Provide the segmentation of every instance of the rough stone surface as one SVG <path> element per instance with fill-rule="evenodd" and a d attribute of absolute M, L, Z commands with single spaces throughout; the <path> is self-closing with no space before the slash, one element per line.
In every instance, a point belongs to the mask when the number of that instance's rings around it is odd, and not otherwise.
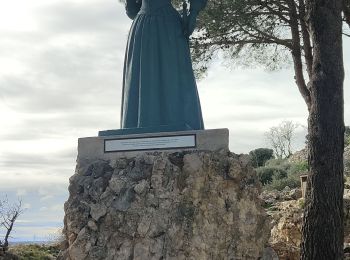
<path fill-rule="evenodd" d="M 307 147 L 303 149 L 292 154 L 288 159 L 288 161 L 292 163 L 303 162 L 308 160 L 308 154 Z"/>
<path fill-rule="evenodd" d="M 264 204 L 264 207 L 268 208 L 269 207 L 277 203 L 278 202 L 294 200 L 298 200 L 298 199 L 302 198 L 302 193 L 300 188 L 298 188 L 290 189 L 287 185 L 282 191 L 272 190 L 273 191 L 267 190 L 263 191 L 260 195 L 259 197 L 263 200 Z"/>
<path fill-rule="evenodd" d="M 265 191 L 259 196 L 264 200 L 267 213 L 271 216 L 273 227 L 271 231 L 271 236 L 269 242 L 270 247 L 272 247 L 277 254 L 280 260 L 296 260 L 300 259 L 300 247 L 301 235 L 302 219 L 304 208 L 304 200 L 297 195 L 298 200 L 292 197 L 291 192 L 300 194 L 300 192 L 291 190 L 288 192 L 284 191 Z M 350 259 L 350 190 L 345 188 L 344 193 L 344 247 L 345 259 Z M 267 252 L 266 249 L 264 254 Z"/>
<path fill-rule="evenodd" d="M 262 260 L 279 260 L 279 258 L 277 254 L 273 248 L 269 247 L 265 248 L 265 249 L 263 253 Z"/>
<path fill-rule="evenodd" d="M 255 174 L 244 155 L 239 156 L 225 151 L 220 152 L 189 152 L 177 153 L 161 152 L 145 153 L 133 158 L 116 158 L 106 161 L 100 160 L 94 161 L 78 160 L 76 172 L 70 179 L 70 196 L 65 205 L 65 220 L 64 233 L 66 241 L 58 259 L 95 259 L 175 259 L 257 259 L 262 256 L 270 234 L 270 221 L 265 212 L 258 197 L 261 187 Z"/>
<path fill-rule="evenodd" d="M 350 176 L 350 146 L 346 146 L 348 147 L 345 147 L 344 152 L 344 175 L 349 176 Z"/>

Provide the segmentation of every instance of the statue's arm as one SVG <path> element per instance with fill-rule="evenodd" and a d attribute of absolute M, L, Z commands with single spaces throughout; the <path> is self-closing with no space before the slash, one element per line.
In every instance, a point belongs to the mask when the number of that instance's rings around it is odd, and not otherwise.
<path fill-rule="evenodd" d="M 191 13 L 196 13 L 198 15 L 199 12 L 204 9 L 207 3 L 207 0 L 190 0 L 190 13 L 193 12 Z"/>
<path fill-rule="evenodd" d="M 188 30 L 187 30 L 189 35 L 188 36 L 192 34 L 195 28 L 196 24 L 197 17 L 200 11 L 204 9 L 207 3 L 207 0 L 190 0 L 190 8 L 188 20 Z"/>
<path fill-rule="evenodd" d="M 141 7 L 142 1 L 140 0 L 126 0 L 126 4 L 125 9 L 126 7 L 126 12 L 128 16 L 130 19 L 134 19 L 138 13 Z"/>

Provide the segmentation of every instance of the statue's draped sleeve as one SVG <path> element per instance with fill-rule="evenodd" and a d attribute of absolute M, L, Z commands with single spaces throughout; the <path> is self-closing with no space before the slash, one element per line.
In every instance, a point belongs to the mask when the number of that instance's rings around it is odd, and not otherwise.
<path fill-rule="evenodd" d="M 142 1 L 140 0 L 126 0 L 126 6 L 125 4 L 126 12 L 127 14 L 130 19 L 134 19 L 138 13 L 141 7 Z"/>
<path fill-rule="evenodd" d="M 205 8 L 206 4 L 207 4 L 207 0 L 190 0 L 190 12 L 198 13 Z"/>

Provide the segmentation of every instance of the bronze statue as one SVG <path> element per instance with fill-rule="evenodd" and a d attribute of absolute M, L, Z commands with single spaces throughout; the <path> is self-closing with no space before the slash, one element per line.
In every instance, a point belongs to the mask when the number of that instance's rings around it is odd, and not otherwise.
<path fill-rule="evenodd" d="M 121 123 L 122 133 L 160 132 L 194 130 L 204 129 L 201 108 L 191 61 L 188 37 L 194 31 L 197 15 L 205 7 L 207 0 L 190 0 L 190 9 L 181 15 L 172 5 L 170 0 L 126 0 L 126 13 L 133 21 L 129 34 L 125 56 L 121 113 Z"/>

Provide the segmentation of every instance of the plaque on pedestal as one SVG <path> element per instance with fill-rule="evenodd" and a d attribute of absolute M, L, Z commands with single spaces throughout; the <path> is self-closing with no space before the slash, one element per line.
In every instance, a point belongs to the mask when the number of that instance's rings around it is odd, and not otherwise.
<path fill-rule="evenodd" d="M 107 139 L 104 140 L 104 152 L 120 152 L 131 151 L 154 150 L 162 150 L 192 148 L 196 147 L 196 134 L 191 134 L 189 135 L 184 135 L 162 136 L 142 137 Z"/>
<path fill-rule="evenodd" d="M 109 159 L 122 156 L 127 157 L 134 156 L 138 153 L 150 151 L 184 151 L 189 150 L 216 151 L 225 149 L 228 150 L 229 140 L 229 133 L 228 129 L 213 129 L 209 130 L 202 130 L 188 131 L 170 132 L 122 135 L 116 135 L 80 138 L 78 142 L 78 155 L 79 159 Z"/>

